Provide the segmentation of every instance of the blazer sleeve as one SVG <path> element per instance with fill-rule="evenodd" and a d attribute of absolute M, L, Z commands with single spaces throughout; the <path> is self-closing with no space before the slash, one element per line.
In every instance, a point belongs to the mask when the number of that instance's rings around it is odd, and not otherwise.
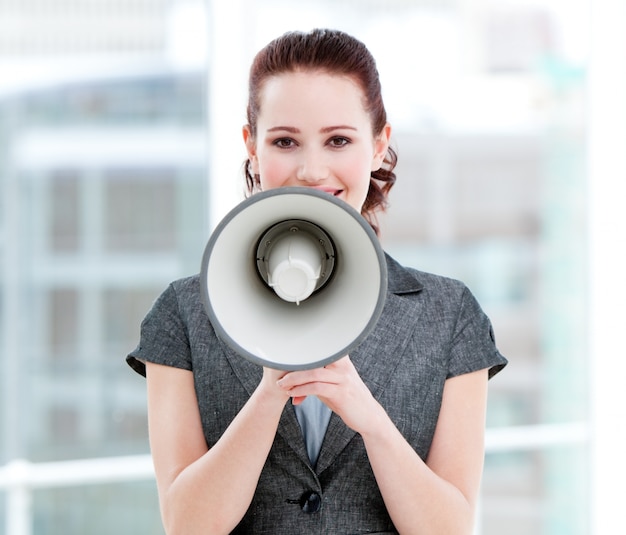
<path fill-rule="evenodd" d="M 496 346 L 492 324 L 469 289 L 465 287 L 461 297 L 461 301 L 457 318 L 454 327 L 450 357 L 448 378 L 487 368 L 489 369 L 489 379 L 495 375 L 505 367 L 508 361 L 500 353 Z"/>
<path fill-rule="evenodd" d="M 146 376 L 145 362 L 152 362 L 188 370 L 192 370 L 190 346 L 187 327 L 181 316 L 179 309 L 178 295 L 174 285 L 170 284 L 155 302 L 141 324 L 139 345 L 125 358 L 127 362 L 137 373 Z"/>

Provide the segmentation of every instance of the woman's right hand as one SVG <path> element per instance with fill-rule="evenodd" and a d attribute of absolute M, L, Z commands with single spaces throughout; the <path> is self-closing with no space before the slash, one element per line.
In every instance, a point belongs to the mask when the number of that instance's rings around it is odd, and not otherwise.
<path fill-rule="evenodd" d="M 291 397 L 284 389 L 278 385 L 278 381 L 288 373 L 287 371 L 264 367 L 263 370 L 263 377 L 261 383 L 262 386 L 272 392 L 276 392 L 285 398 L 285 402 Z M 292 397 L 292 403 L 296 405 L 302 402 L 307 397 L 305 396 Z"/>

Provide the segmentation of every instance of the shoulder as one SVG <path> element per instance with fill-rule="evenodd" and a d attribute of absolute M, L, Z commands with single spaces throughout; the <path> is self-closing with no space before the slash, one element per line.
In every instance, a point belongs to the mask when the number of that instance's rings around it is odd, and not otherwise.
<path fill-rule="evenodd" d="M 390 301 L 405 314 L 412 307 L 419 315 L 421 324 L 432 323 L 432 328 L 443 336 L 446 332 L 451 333 L 459 329 L 468 321 L 489 321 L 476 298 L 464 282 L 453 278 L 423 271 L 410 267 L 403 266 L 388 256 L 388 288 Z"/>
<path fill-rule="evenodd" d="M 469 292 L 468 288 L 462 281 L 444 276 L 419 270 L 415 268 L 404 266 L 387 254 L 388 284 L 388 290 L 392 293 L 400 295 L 407 294 L 421 294 L 422 298 L 430 299 L 435 298 L 442 299 L 461 300 L 464 294 Z"/>
<path fill-rule="evenodd" d="M 185 277 L 173 281 L 169 284 L 168 288 L 181 298 L 189 297 L 198 295 L 200 288 L 200 277 L 199 273 L 194 275 Z"/>
<path fill-rule="evenodd" d="M 394 304 L 405 314 L 411 305 L 400 304 L 401 300 L 411 300 L 414 310 L 419 313 L 420 337 L 427 340 L 431 343 L 436 340 L 447 343 L 450 349 L 450 356 L 448 376 L 454 376 L 489 367 L 489 377 L 493 376 L 508 363 L 495 347 L 495 337 L 491 322 L 476 298 L 464 282 L 455 279 L 418 270 L 413 268 L 402 266 L 390 257 L 388 257 L 389 292 L 398 296 L 393 299 Z M 424 336 L 427 331 L 430 336 Z"/>
<path fill-rule="evenodd" d="M 150 325 L 153 330 L 168 330 L 180 337 L 186 332 L 189 325 L 203 320 L 204 309 L 201 296 L 199 278 L 199 274 L 171 281 L 157 298 L 142 323 L 142 327 L 146 328 Z"/>
<path fill-rule="evenodd" d="M 155 304 L 159 307 L 182 313 L 191 306 L 197 305 L 201 305 L 200 275 L 196 274 L 197 275 L 189 276 L 172 281 L 168 285 L 158 298 Z"/>

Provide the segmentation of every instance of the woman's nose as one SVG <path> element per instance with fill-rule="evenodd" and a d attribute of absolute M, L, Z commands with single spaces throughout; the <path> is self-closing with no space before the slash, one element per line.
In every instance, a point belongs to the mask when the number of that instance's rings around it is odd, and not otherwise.
<path fill-rule="evenodd" d="M 302 160 L 297 168 L 296 177 L 299 181 L 311 183 L 321 182 L 329 177 L 329 169 L 323 160 L 319 155 L 310 154 Z"/>

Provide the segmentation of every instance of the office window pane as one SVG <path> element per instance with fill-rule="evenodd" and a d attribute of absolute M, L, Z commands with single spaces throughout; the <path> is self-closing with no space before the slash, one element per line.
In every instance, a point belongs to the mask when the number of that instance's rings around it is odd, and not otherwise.
<path fill-rule="evenodd" d="M 56 288 L 50 291 L 49 298 L 50 338 L 50 356 L 56 359 L 63 360 L 75 358 L 78 352 L 78 333 L 80 328 L 79 319 L 79 295 L 77 290 L 72 288 Z"/>
<path fill-rule="evenodd" d="M 176 184 L 171 172 L 163 171 L 131 171 L 108 172 L 105 189 L 105 248 L 111 252 L 128 252 L 173 251 L 176 247 L 176 225 L 177 219 Z"/>
<path fill-rule="evenodd" d="M 80 182 L 75 172 L 69 172 L 58 171 L 51 182 L 50 202 L 51 206 L 50 238 L 51 250 L 56 253 L 76 252 L 80 246 Z"/>
<path fill-rule="evenodd" d="M 486 534 L 503 534 L 510 535 L 587 533 L 588 510 L 580 504 L 588 503 L 588 474 L 586 461 L 588 453 L 586 446 L 573 444 L 569 446 L 553 446 L 534 451 L 524 451 L 493 453 L 486 458 L 483 491 L 488 498 L 481 503 L 482 527 Z"/>
<path fill-rule="evenodd" d="M 153 507 L 157 499 L 156 488 L 152 481 L 117 484 L 106 484 L 64 488 L 49 490 L 40 490 L 35 493 L 33 507 L 37 512 L 33 533 L 40 535 L 74 534 L 107 535 L 118 533 L 160 535 L 164 533 L 158 511 Z"/>
<path fill-rule="evenodd" d="M 73 444 L 80 439 L 80 415 L 76 407 L 51 407 L 48 411 L 47 417 L 48 427 L 48 435 L 50 443 L 61 447 Z"/>

